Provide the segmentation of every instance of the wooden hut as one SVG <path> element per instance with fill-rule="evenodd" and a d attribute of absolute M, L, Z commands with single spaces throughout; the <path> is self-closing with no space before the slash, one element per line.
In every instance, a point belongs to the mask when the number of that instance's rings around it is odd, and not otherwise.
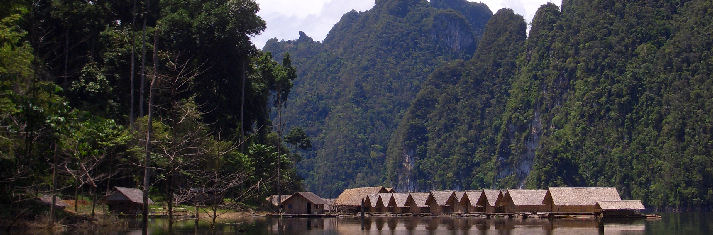
<path fill-rule="evenodd" d="M 543 203 L 551 212 L 570 213 L 596 213 L 596 203 L 599 201 L 620 201 L 621 199 L 616 188 L 610 187 L 549 187 Z"/>
<path fill-rule="evenodd" d="M 365 212 L 368 212 L 372 214 L 379 213 L 384 213 L 386 210 L 385 205 L 382 200 L 381 197 L 380 198 L 378 194 L 374 194 L 370 195 L 367 195 L 364 199 L 364 208 Z"/>
<path fill-rule="evenodd" d="M 381 193 L 387 193 L 386 188 L 381 186 L 377 187 L 366 187 L 347 189 L 342 192 L 335 200 L 335 206 L 338 211 L 344 213 L 355 213 L 361 211 L 361 202 L 367 195 L 371 195 Z"/>
<path fill-rule="evenodd" d="M 138 214 L 142 213 L 143 205 L 143 194 L 142 190 L 134 188 L 114 187 L 116 189 L 113 193 L 106 197 L 106 201 L 108 206 L 108 210 L 116 213 L 131 214 Z M 149 197 L 148 202 L 149 204 L 153 204 L 153 202 Z"/>
<path fill-rule="evenodd" d="M 455 194 L 456 200 L 454 205 L 453 206 L 453 212 L 461 214 L 465 212 L 465 208 L 461 205 L 461 201 L 464 196 L 465 198 L 465 192 L 461 191 L 462 192 L 456 191 Z"/>
<path fill-rule="evenodd" d="M 641 211 L 646 209 L 640 200 L 620 200 L 618 201 L 600 201 L 596 203 L 596 207 L 595 212 L 600 213 L 604 217 L 632 217 L 641 216 Z"/>
<path fill-rule="evenodd" d="M 415 206 L 411 208 L 411 213 L 414 214 L 430 214 L 430 208 L 428 204 L 426 203 L 428 202 L 430 198 L 432 198 L 430 193 L 411 193 L 408 195 L 410 195 L 412 199 Z"/>
<path fill-rule="evenodd" d="M 383 204 L 384 206 L 384 213 L 395 213 L 396 208 L 395 210 L 396 205 L 395 201 L 393 197 L 393 193 L 379 193 L 378 196 Z"/>
<path fill-rule="evenodd" d="M 395 203 L 392 208 L 394 208 L 393 212 L 399 214 L 407 213 L 411 213 L 411 207 L 416 204 L 414 204 L 412 199 L 409 194 L 405 193 L 394 193 L 392 194 L 393 202 Z"/>
<path fill-rule="evenodd" d="M 470 213 L 474 213 L 478 212 L 476 208 L 478 200 L 481 196 L 483 194 L 482 190 L 479 190 L 475 191 L 466 191 L 463 196 L 459 201 L 460 207 L 462 211 L 461 212 L 466 214 Z"/>
<path fill-rule="evenodd" d="M 453 213 L 453 208 L 457 201 L 454 191 L 432 191 L 431 193 L 433 202 L 427 202 L 427 204 L 431 205 L 431 214 L 435 215 L 448 214 Z"/>
<path fill-rule="evenodd" d="M 326 203 L 322 198 L 311 192 L 297 192 L 291 196 L 283 202 L 285 214 L 324 214 L 324 207 Z"/>
<path fill-rule="evenodd" d="M 503 196 L 504 208 L 505 212 L 510 213 L 525 212 L 534 213 L 548 211 L 548 209 L 543 203 L 547 190 L 523 190 L 515 189 L 513 190 L 507 190 Z"/>
<path fill-rule="evenodd" d="M 503 193 L 499 190 L 490 190 L 486 189 L 481 191 L 482 192 L 477 201 L 476 206 L 476 212 L 491 213 L 503 213 L 505 208 L 500 204 L 498 202 L 502 203 Z"/>

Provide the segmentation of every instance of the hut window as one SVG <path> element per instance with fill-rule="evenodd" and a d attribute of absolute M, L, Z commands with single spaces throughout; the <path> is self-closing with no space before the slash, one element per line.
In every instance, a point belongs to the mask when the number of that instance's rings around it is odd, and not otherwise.
<path fill-rule="evenodd" d="M 292 205 L 290 204 L 288 204 L 288 209 L 292 209 Z"/>

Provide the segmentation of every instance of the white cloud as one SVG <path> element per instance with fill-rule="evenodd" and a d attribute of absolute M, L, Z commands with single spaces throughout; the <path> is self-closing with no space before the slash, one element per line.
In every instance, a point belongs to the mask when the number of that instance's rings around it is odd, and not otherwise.
<path fill-rule="evenodd" d="M 260 7 L 259 15 L 267 22 L 267 28 L 263 33 L 252 38 L 252 42 L 259 48 L 262 48 L 267 40 L 271 38 L 275 38 L 287 40 L 296 39 L 299 31 L 303 31 L 315 40 L 320 41 L 324 39 L 334 24 L 338 22 L 342 15 L 352 10 L 365 11 L 372 8 L 374 4 L 374 0 L 256 0 Z M 478 0 L 488 5 L 491 11 L 495 12 L 499 9 L 504 8 L 511 8 L 518 14 L 523 15 L 528 24 L 532 19 L 536 11 L 539 6 L 548 2 L 553 2 L 558 5 L 561 5 L 561 0 Z"/>

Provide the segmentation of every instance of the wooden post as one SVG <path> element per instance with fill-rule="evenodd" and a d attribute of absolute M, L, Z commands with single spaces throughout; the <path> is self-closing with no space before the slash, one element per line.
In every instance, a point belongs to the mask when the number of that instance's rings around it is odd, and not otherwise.
<path fill-rule="evenodd" d="M 362 197 L 360 208 L 361 214 L 361 218 L 363 219 L 365 215 L 363 214 L 365 213 L 364 210 L 364 200 Z"/>

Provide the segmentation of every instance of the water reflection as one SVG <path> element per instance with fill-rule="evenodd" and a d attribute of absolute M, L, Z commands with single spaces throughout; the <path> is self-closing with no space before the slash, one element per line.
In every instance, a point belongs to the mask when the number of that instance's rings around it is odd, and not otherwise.
<path fill-rule="evenodd" d="M 684 234 L 688 235 L 713 234 L 710 230 L 713 225 L 713 213 L 688 213 L 686 214 L 664 214 L 661 220 L 611 220 L 600 222 L 593 220 L 569 220 L 561 219 L 553 220 L 533 218 L 524 219 L 518 218 L 498 218 L 490 219 L 470 217 L 466 218 L 448 217 L 368 217 L 363 219 L 357 218 L 284 218 L 252 217 L 228 223 L 217 224 L 213 229 L 208 223 L 195 224 L 193 220 L 176 221 L 170 229 L 166 219 L 151 219 L 148 234 L 266 234 L 287 234 L 291 235 L 308 234 L 460 234 L 613 234 Z M 118 234 L 141 234 L 141 225 L 140 220 L 125 219 L 116 226 L 69 229 L 57 234 Z M 33 230 L 19 229 L 10 232 L 10 234 L 53 234 L 45 230 Z"/>
<path fill-rule="evenodd" d="M 477 218 L 433 217 L 371 217 L 362 219 L 358 218 L 335 218 L 317 219 L 299 218 L 267 219 L 266 223 L 270 224 L 268 234 L 275 234 L 286 232 L 293 234 L 319 234 L 326 232 L 333 234 L 426 234 L 434 232 L 446 232 L 452 234 L 598 234 L 602 233 L 609 234 L 645 234 L 645 220 L 601 222 L 593 220 L 563 220 L 531 219 L 520 219 L 498 218 L 493 219 Z"/>

